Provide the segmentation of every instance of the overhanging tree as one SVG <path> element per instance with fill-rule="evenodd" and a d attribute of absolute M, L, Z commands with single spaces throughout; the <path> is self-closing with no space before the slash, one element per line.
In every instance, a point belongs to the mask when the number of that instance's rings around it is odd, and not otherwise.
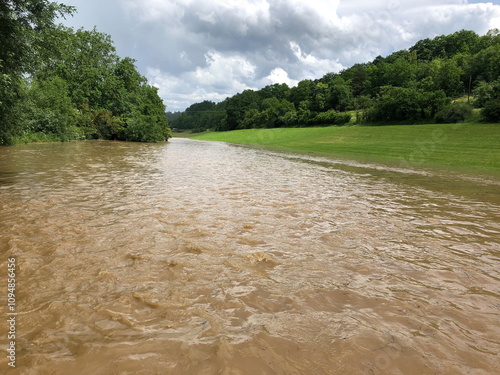
<path fill-rule="evenodd" d="M 0 5 L 0 144 L 7 144 L 11 142 L 12 138 L 20 127 L 20 120 L 18 104 L 22 98 L 22 75 L 33 71 L 38 63 L 37 56 L 43 55 L 50 46 L 46 44 L 41 36 L 48 30 L 55 26 L 54 22 L 57 17 L 71 14 L 75 11 L 74 7 L 45 0 L 1 0 Z"/>

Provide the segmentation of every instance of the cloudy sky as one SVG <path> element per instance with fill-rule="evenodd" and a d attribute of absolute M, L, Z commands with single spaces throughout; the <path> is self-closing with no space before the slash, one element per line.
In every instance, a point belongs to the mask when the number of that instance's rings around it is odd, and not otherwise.
<path fill-rule="evenodd" d="M 71 27 L 91 29 L 96 26 L 99 31 L 110 34 L 121 57 L 129 56 L 137 60 L 138 69 L 158 90 L 169 111 L 183 110 L 193 103 L 205 100 L 219 101 L 246 89 L 258 89 L 273 83 L 286 83 L 291 86 L 301 80 L 319 78 L 328 72 L 337 72 L 354 64 L 373 60 L 378 55 L 385 56 L 397 50 L 409 48 L 418 40 L 455 32 L 462 29 L 473 30 L 482 36 L 491 28 L 500 28 L 500 0 L 490 2 L 465 0 L 220 0 L 60 0 L 66 4 L 77 6 L 78 13 L 64 22 Z"/>

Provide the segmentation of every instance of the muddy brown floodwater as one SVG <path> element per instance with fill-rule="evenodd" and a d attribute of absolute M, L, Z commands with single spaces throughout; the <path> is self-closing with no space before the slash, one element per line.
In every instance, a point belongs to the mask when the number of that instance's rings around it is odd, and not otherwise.
<path fill-rule="evenodd" d="M 500 179 L 447 174 L 443 171 L 416 171 L 380 168 L 212 142 L 174 139 L 167 144 L 138 144 L 96 141 L 54 144 L 37 144 L 0 148 L 0 208 L 1 344 L 0 373 L 29 375 L 126 374 L 224 375 L 427 374 L 499 374 L 500 357 Z M 6 350 L 8 345 L 7 274 L 8 258 L 16 258 L 16 369 L 9 368 Z"/>

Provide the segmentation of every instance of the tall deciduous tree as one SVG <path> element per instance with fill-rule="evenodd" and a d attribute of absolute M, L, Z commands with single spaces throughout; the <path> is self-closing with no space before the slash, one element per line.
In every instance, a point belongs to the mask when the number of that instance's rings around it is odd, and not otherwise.
<path fill-rule="evenodd" d="M 54 27 L 55 18 L 73 13 L 75 8 L 45 0 L 1 0 L 0 5 L 0 144 L 9 144 L 19 125 L 19 110 L 17 106 L 22 98 L 22 75 L 33 70 L 38 62 L 37 56 L 45 54 L 44 49 L 49 48 L 41 36 L 45 31 Z"/>
<path fill-rule="evenodd" d="M 35 80 L 46 80 L 50 77 L 58 77 L 66 82 L 72 103 L 79 113 L 77 124 L 82 130 L 87 138 L 97 138 L 151 142 L 164 140 L 169 137 L 165 108 L 156 88 L 149 86 L 146 79 L 137 70 L 134 64 L 135 60 L 128 58 L 121 59 L 116 53 L 110 36 L 95 30 L 76 30 L 61 26 L 46 33 L 46 38 L 58 39 L 58 47 L 49 59 L 45 59 L 33 75 Z"/>

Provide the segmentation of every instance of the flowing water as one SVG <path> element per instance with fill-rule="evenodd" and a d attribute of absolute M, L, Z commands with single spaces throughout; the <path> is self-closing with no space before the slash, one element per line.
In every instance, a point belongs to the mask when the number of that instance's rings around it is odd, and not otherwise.
<path fill-rule="evenodd" d="M 323 158 L 294 155 L 220 143 L 175 139 L 166 144 L 137 144 L 100 141 L 17 146 L 0 149 L 0 270 L 2 299 L 0 305 L 2 355 L 0 359 L 0 373 L 29 375 L 172 374 L 178 375 L 301 374 L 499 374 L 500 353 L 500 179 L 449 175 L 442 171 L 409 171 L 348 164 Z M 16 261 L 16 369 L 8 367 L 7 259 Z"/>

